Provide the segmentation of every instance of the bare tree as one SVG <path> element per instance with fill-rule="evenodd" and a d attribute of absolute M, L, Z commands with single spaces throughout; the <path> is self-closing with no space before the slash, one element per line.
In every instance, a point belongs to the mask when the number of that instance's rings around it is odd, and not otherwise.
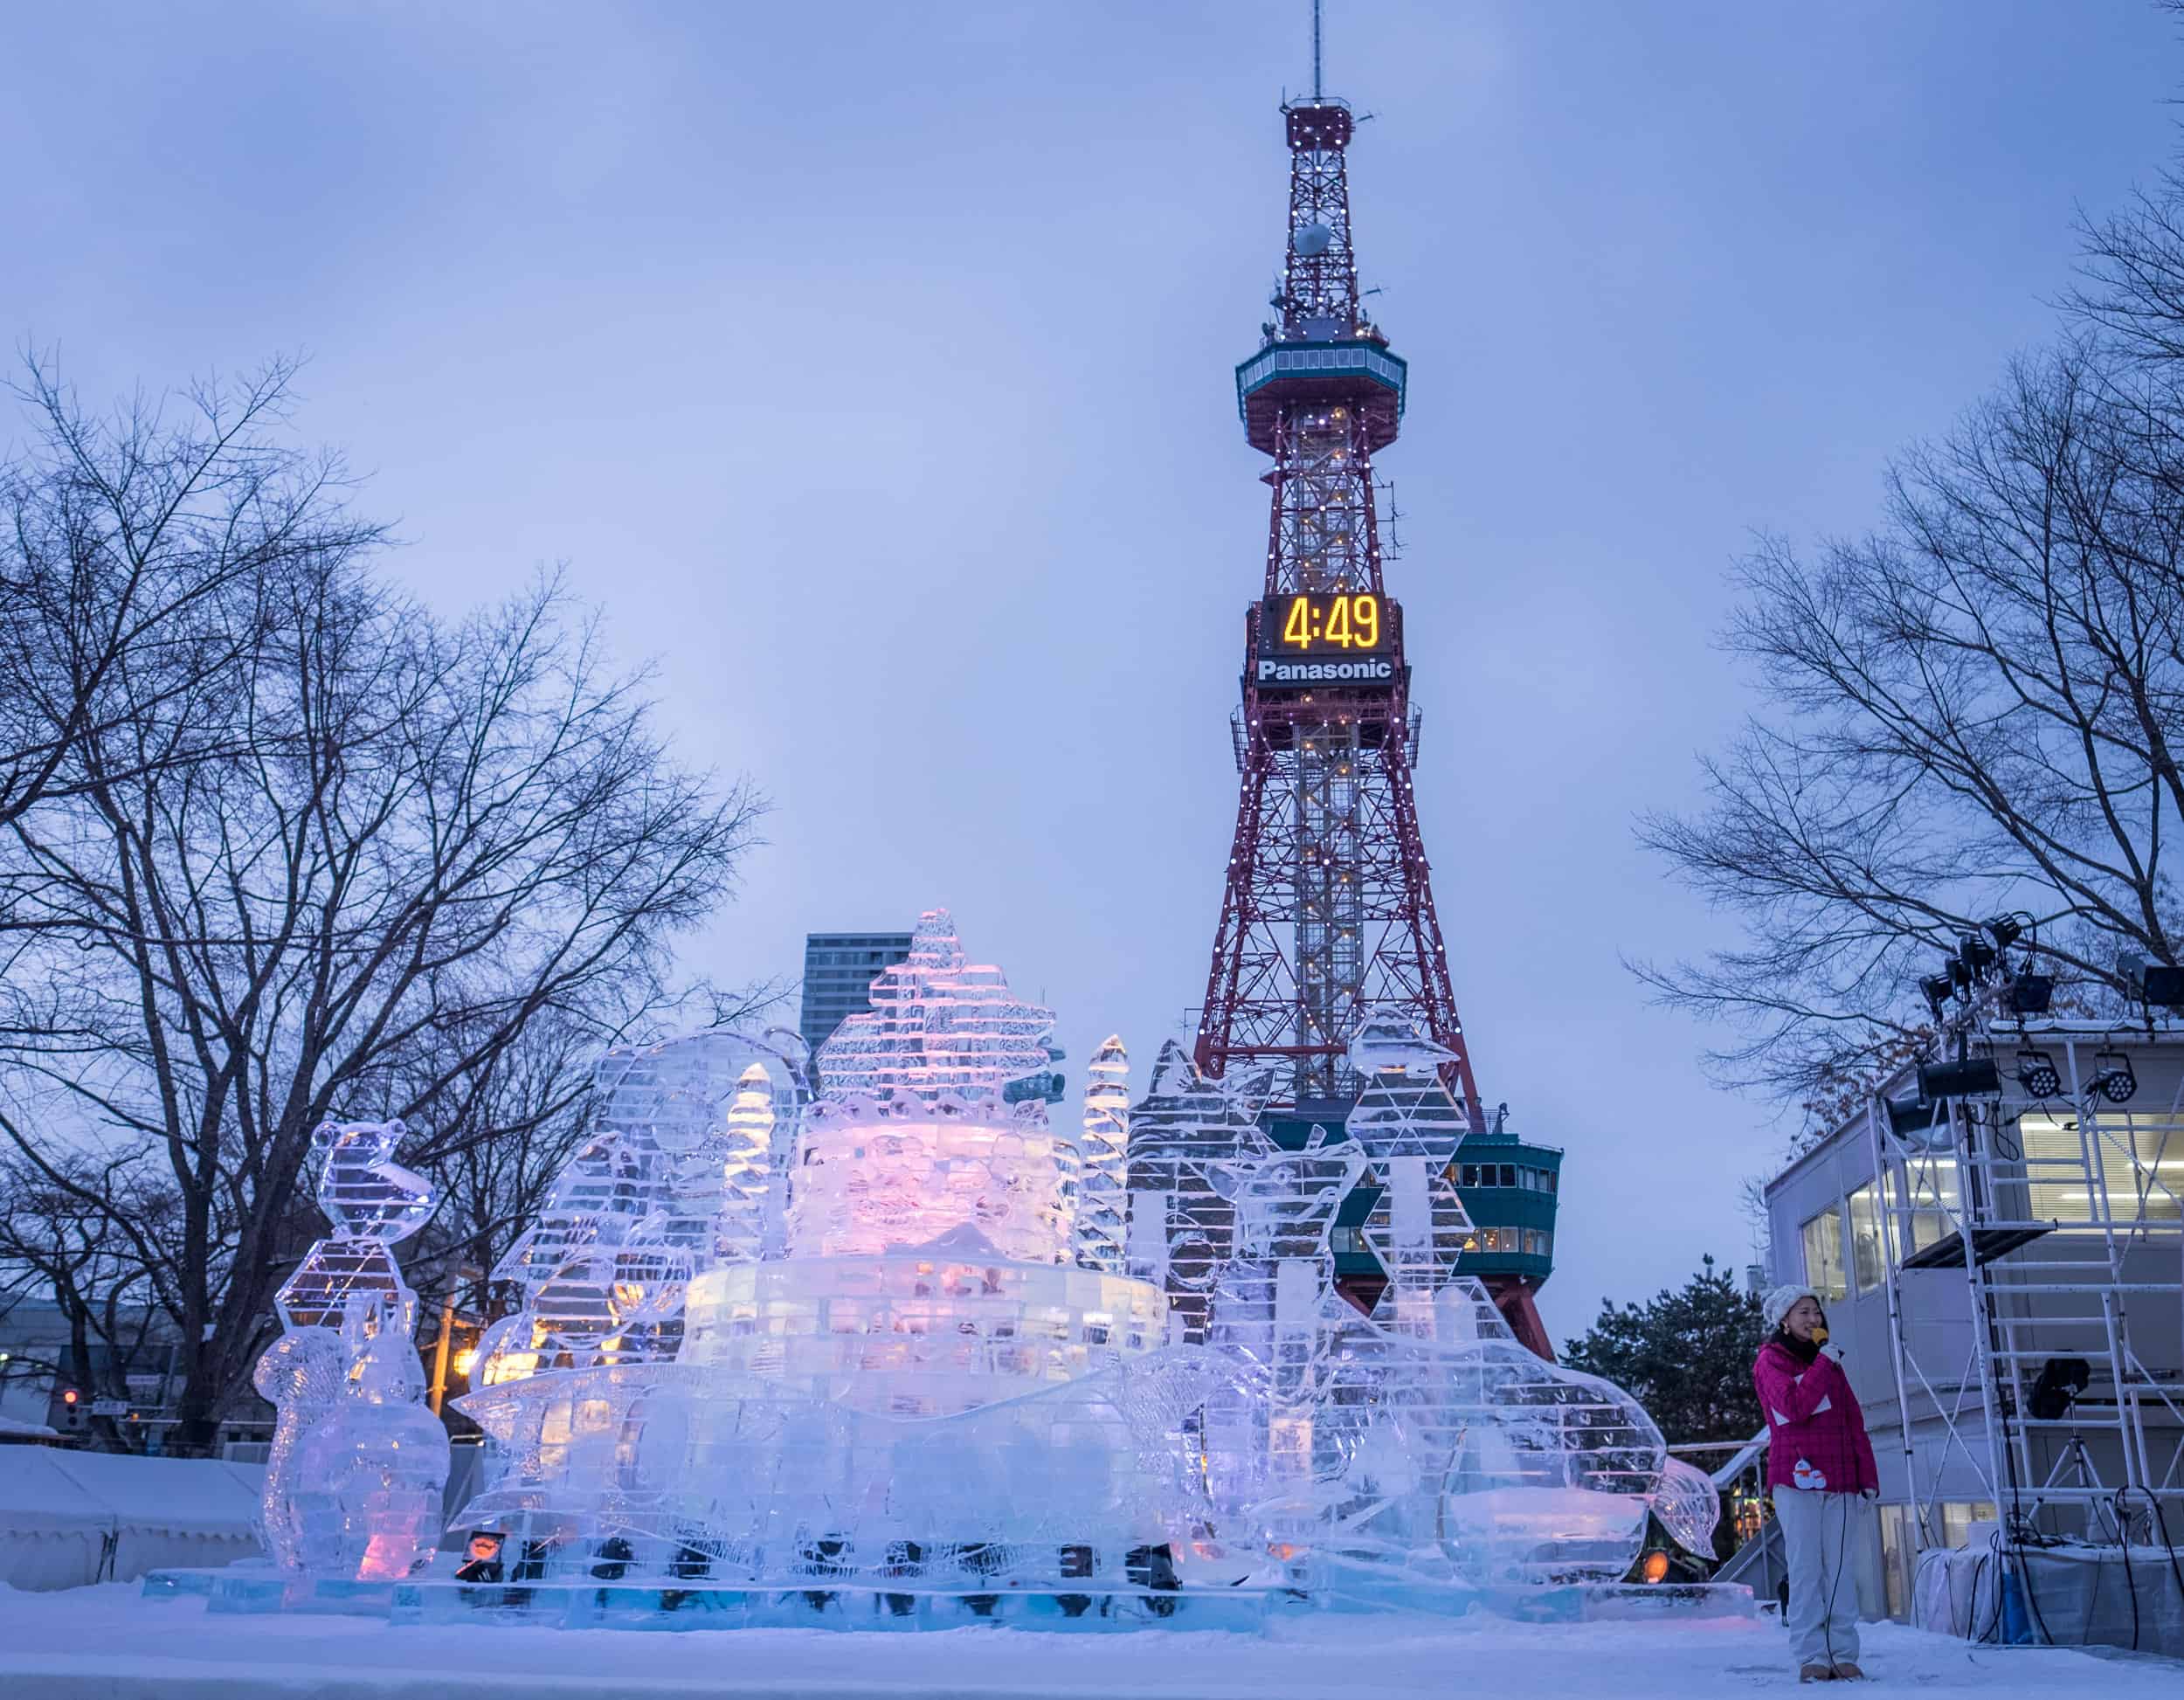
<path fill-rule="evenodd" d="M 340 506 L 345 475 L 337 456 L 306 457 L 273 433 L 287 412 L 294 363 L 277 360 L 239 384 L 199 383 L 181 397 L 136 398 L 105 417 L 86 411 L 50 362 L 30 356 L 14 388 L 30 429 L 27 445 L 0 466 L 0 827 L 45 798 L 77 794 L 86 779 L 75 757 L 84 739 L 134 727 L 138 760 L 171 764 L 221 743 L 227 726 L 204 713 L 218 697 L 203 688 L 232 663 L 249 632 L 210 614 L 205 604 L 273 574 L 296 556 L 367 548 L 380 534 Z"/>
<path fill-rule="evenodd" d="M 16 814 L 0 866 L 0 897 L 18 926 L 0 1006 L 0 1130 L 27 1173 L 105 1220 L 108 1251 L 180 1332 L 185 1373 L 178 1443 L 202 1446 L 246 1382 L 276 1289 L 317 1224 L 301 1192 L 313 1130 L 328 1117 L 404 1117 L 418 1130 L 404 1161 L 430 1169 L 498 1135 L 489 1111 L 536 1023 L 594 1047 L 646 1026 L 673 1004 L 671 945 L 727 899 L 764 805 L 745 784 L 722 786 L 674 763 L 655 732 L 642 676 L 617 675 L 552 580 L 456 625 L 395 594 L 370 571 L 370 528 L 334 529 L 197 603 L 207 641 L 230 659 L 169 689 L 163 715 L 94 721 L 82 729 L 72 784 Z M 162 756 L 172 725 L 210 726 L 218 736 L 182 764 Z M 567 1069 L 532 1109 L 540 1126 L 567 1112 Z M 128 1184 L 93 1186 L 78 1163 Z"/>
<path fill-rule="evenodd" d="M 1690 884 L 1746 921 L 1746 942 L 1699 963 L 1635 965 L 1668 1001 L 1741 1024 L 1739 1038 L 1711 1058 L 1725 1079 L 1764 1085 L 1823 1113 L 1926 1042 L 1926 1012 L 1914 986 L 1966 932 L 1998 912 L 2028 911 L 2039 921 L 2041 950 L 2090 1007 L 2116 1007 L 2119 950 L 2177 963 L 2184 927 L 2169 856 L 2184 818 L 2184 413 L 2169 348 L 2184 349 L 2184 297 L 2167 280 L 2184 280 L 2184 187 L 2173 182 L 2134 216 L 2095 233 L 2091 284 L 2074 304 L 2071 330 L 2052 350 L 2025 360 L 1943 440 L 1904 454 L 1890 474 L 1885 522 L 1873 533 L 1804 553 L 1769 538 L 1745 563 L 1727 648 L 1752 667 L 1766 707 L 1727 751 L 1704 762 L 1709 805 L 1696 815 L 1648 815 L 1639 833 Z"/>
<path fill-rule="evenodd" d="M 24 1297 L 34 1296 L 53 1301 L 68 1330 L 67 1342 L 45 1371 L 98 1399 L 125 1397 L 128 1372 L 146 1365 L 148 1348 L 156 1348 L 161 1323 L 144 1271 L 108 1230 L 116 1213 L 154 1222 L 172 1206 L 172 1192 L 126 1162 L 100 1162 L 78 1152 L 57 1152 L 58 1180 L 16 1156 L 0 1161 L 0 1312 Z M 111 1449 L 132 1449 L 142 1437 L 94 1413 L 90 1415 L 91 1430 Z"/>

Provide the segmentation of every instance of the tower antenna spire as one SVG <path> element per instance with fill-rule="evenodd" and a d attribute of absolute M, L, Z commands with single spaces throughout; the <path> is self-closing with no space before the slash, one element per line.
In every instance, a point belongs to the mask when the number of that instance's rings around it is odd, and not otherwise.
<path fill-rule="evenodd" d="M 1322 77 L 1322 0 L 1313 0 L 1312 11 L 1313 79 L 1313 98 L 1316 102 L 1323 97 Z"/>

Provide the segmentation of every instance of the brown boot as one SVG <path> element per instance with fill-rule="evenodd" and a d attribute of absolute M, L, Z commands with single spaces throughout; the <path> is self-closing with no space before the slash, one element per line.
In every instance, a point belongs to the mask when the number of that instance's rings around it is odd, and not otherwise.
<path fill-rule="evenodd" d="M 1837 1669 L 1825 1664 L 1807 1663 L 1800 1666 L 1799 1676 L 1800 1683 L 1821 1682 L 1836 1680 Z"/>
<path fill-rule="evenodd" d="M 1831 1675 L 1835 1680 L 1863 1680 L 1866 1675 L 1856 1662 L 1840 1662 L 1832 1666 Z"/>

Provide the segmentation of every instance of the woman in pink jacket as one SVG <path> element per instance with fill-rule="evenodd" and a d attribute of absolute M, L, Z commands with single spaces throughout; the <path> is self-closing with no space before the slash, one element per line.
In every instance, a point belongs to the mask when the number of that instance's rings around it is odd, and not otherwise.
<path fill-rule="evenodd" d="M 1785 1286 L 1770 1290 L 1761 1303 L 1768 1334 L 1753 1366 L 1753 1382 L 1769 1430 L 1767 1478 L 1790 1572 L 1788 1622 L 1802 1682 L 1861 1677 L 1852 1531 L 1863 1526 L 1860 1512 L 1877 1496 L 1877 1472 L 1860 1406 L 1842 1368 L 1842 1350 L 1828 1342 L 1825 1315 L 1816 1293 L 1807 1287 Z"/>

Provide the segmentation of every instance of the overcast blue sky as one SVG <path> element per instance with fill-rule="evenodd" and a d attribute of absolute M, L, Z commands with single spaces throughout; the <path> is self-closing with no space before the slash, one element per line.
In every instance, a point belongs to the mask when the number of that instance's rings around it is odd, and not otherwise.
<path fill-rule="evenodd" d="M 742 900 L 690 958 L 728 977 L 794 972 L 806 929 L 907 926 L 922 906 L 951 905 L 971 950 L 1058 1007 L 1074 1065 L 1113 1029 L 1143 1062 L 1202 992 L 1235 795 L 1226 722 L 1263 549 L 1265 489 L 1235 418 L 1230 367 L 1252 349 L 1280 252 L 1287 173 L 1276 103 L 1310 79 L 1305 0 L 639 5 L 74 4 L 12 9 L 0 119 L 0 324 L 60 354 L 88 395 L 305 351 L 303 432 L 344 447 L 407 541 L 391 570 L 451 612 L 563 559 L 629 660 L 656 659 L 664 713 L 689 762 L 750 774 L 778 803 Z M 1807 538 L 1867 523 L 1889 452 L 1941 428 L 2053 321 L 2043 303 L 2070 281 L 2074 207 L 2110 208 L 2170 156 L 2181 51 L 2170 20 L 2139 0 L 1330 0 L 1329 87 L 1372 114 L 1351 155 L 1361 271 L 1413 380 L 1402 440 L 1381 460 L 1404 515 L 1390 588 L 1403 600 L 1425 731 L 1418 795 L 1480 1083 L 1524 1134 L 1569 1148 L 1558 1271 L 1541 1307 L 1559 1340 L 1598 1308 L 1748 1252 L 1735 1193 L 1786 1137 L 1766 1108 L 1710 1090 L 1694 1061 L 1705 1035 L 1646 1004 L 1617 955 L 1673 955 L 1724 935 L 1631 841 L 1634 811 L 1693 798 L 1695 751 L 1722 741 L 1749 700 L 1715 649 L 1730 563 L 1759 527 Z"/>

